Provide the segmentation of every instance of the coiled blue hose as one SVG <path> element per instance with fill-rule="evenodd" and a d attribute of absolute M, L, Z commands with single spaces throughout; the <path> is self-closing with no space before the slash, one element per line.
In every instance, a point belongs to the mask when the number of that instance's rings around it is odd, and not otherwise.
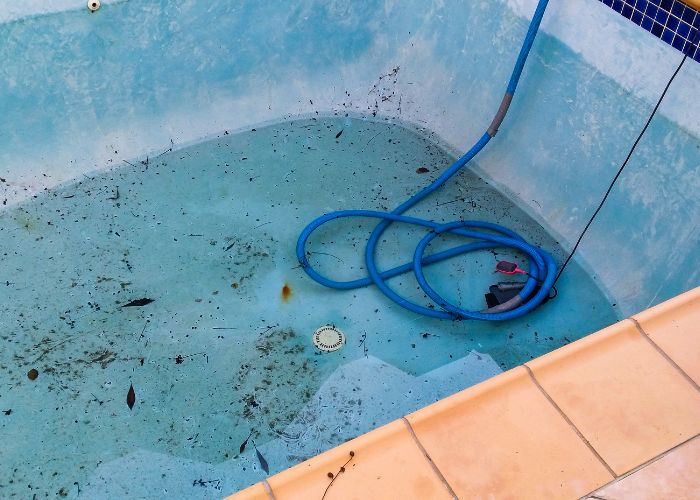
<path fill-rule="evenodd" d="M 343 210 L 331 212 L 315 219 L 303 229 L 297 241 L 296 252 L 299 263 L 309 276 L 319 283 L 331 288 L 349 290 L 374 284 L 389 298 L 406 309 L 426 316 L 443 319 L 453 319 L 506 320 L 519 317 L 533 310 L 547 298 L 555 280 L 557 267 L 553 259 L 547 252 L 528 243 L 516 233 L 500 225 L 476 221 L 457 221 L 444 224 L 403 215 L 408 210 L 439 188 L 482 150 L 494 135 L 506 114 L 549 0 L 540 0 L 535 12 L 511 75 L 507 90 L 495 118 L 485 133 L 471 148 L 432 183 L 405 201 L 390 213 L 370 210 Z M 481 311 L 469 311 L 448 302 L 432 288 L 425 278 L 423 267 L 468 252 L 497 247 L 506 247 L 515 249 L 529 256 L 528 280 L 516 296 L 505 304 Z M 368 238 L 365 253 L 365 261 L 369 276 L 351 281 L 336 281 L 319 274 L 308 261 L 305 248 L 310 235 L 320 226 L 332 220 L 348 217 L 365 217 L 381 219 Z M 375 260 L 377 245 L 384 231 L 395 222 L 417 225 L 430 230 L 417 245 L 412 262 L 384 271 L 378 269 Z M 423 291 L 442 309 L 427 307 L 414 303 L 399 295 L 387 285 L 386 280 L 412 270 Z M 472 242 L 425 256 L 426 247 L 443 232 L 471 238 Z"/>

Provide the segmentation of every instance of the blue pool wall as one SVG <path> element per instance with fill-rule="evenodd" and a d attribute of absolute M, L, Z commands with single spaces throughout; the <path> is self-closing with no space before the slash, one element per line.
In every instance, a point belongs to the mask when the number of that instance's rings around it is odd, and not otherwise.
<path fill-rule="evenodd" d="M 296 2 L 223 0 L 218 2 L 156 0 L 104 1 L 100 11 L 90 15 L 82 1 L 60 0 L 48 6 L 34 0 L 0 9 L 0 167 L 0 200 L 6 208 L 36 193 L 95 170 L 118 167 L 123 161 L 208 137 L 223 130 L 234 130 L 293 115 L 334 112 L 370 114 L 416 125 L 436 134 L 455 151 L 463 150 L 482 134 L 497 108 L 536 0 L 479 1 L 368 0 L 361 2 L 306 0 Z M 683 55 L 596 0 L 552 1 L 510 112 L 499 133 L 471 167 L 514 198 L 570 249 Z M 608 202 L 582 244 L 577 259 L 589 270 L 625 316 L 700 284 L 697 257 L 700 238 L 700 105 L 697 98 L 700 64 L 688 60 Z"/>

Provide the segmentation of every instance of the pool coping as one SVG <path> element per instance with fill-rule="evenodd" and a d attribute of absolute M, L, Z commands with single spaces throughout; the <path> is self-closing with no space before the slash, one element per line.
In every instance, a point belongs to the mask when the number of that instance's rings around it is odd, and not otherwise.
<path fill-rule="evenodd" d="M 640 491 L 674 487 L 693 491 L 695 474 L 688 473 L 700 464 L 700 286 L 656 306 L 378 428 L 226 498 L 230 500 L 312 498 L 461 498 L 482 497 L 593 498 L 605 491 Z M 674 479 L 666 484 L 649 478 L 660 476 Z M 670 491 L 661 489 L 657 498 Z"/>

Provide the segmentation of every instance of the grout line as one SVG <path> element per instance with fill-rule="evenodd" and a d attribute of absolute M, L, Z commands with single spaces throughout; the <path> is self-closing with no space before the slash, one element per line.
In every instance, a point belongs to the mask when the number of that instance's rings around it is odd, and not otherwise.
<path fill-rule="evenodd" d="M 643 328 L 639 322 L 635 318 L 631 317 L 627 319 L 629 319 L 633 322 L 640 335 L 650 343 L 668 362 L 674 366 L 679 373 L 693 386 L 696 390 L 700 392 L 700 387 L 678 364 L 662 349 L 655 343 Z"/>
<path fill-rule="evenodd" d="M 427 451 L 422 444 L 418 438 L 409 421 L 405 417 L 401 417 L 404 423 L 416 444 L 430 465 L 433 470 L 439 478 L 450 494 L 454 500 L 459 499 L 455 492 L 450 485 L 445 477 L 438 468 L 429 455 Z"/>
<path fill-rule="evenodd" d="M 580 431 L 576 426 L 538 382 L 530 367 L 525 364 L 523 366 L 527 371 L 531 379 L 540 391 L 545 397 L 559 413 L 593 454 L 594 454 L 611 475 L 616 479 L 618 476 Z"/>
<path fill-rule="evenodd" d="M 271 500 L 276 500 L 276 498 L 272 489 L 266 478 L 264 479 L 263 479 L 262 483 L 270 499 Z"/>
<path fill-rule="evenodd" d="M 595 494 L 601 490 L 634 474 L 644 468 L 663 458 L 677 449 L 700 437 L 700 432 L 684 441 L 661 453 L 627 472 L 621 475 L 617 478 L 601 486 L 587 494 L 581 497 L 581 499 L 596 498 Z"/>

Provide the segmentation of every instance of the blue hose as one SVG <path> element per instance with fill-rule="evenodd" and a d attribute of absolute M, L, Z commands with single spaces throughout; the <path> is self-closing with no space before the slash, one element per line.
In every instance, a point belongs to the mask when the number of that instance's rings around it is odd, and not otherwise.
<path fill-rule="evenodd" d="M 445 224 L 403 215 L 408 210 L 438 189 L 482 150 L 494 135 L 506 114 L 549 0 L 540 0 L 535 12 L 511 75 L 507 90 L 496 116 L 487 131 L 471 148 L 432 183 L 405 201 L 390 213 L 370 210 L 346 210 L 334 211 L 317 218 L 304 228 L 297 241 L 296 252 L 299 263 L 309 276 L 319 283 L 331 288 L 349 290 L 374 284 L 390 299 L 408 310 L 430 317 L 456 320 L 460 319 L 505 320 L 520 317 L 538 307 L 548 296 L 555 280 L 557 267 L 553 259 L 547 252 L 528 243 L 516 233 L 500 225 L 476 221 L 456 221 Z M 466 310 L 448 302 L 434 290 L 426 280 L 423 270 L 424 266 L 473 251 L 499 247 L 511 248 L 526 254 L 529 259 L 528 279 L 517 295 L 505 309 L 498 307 L 481 311 Z M 367 217 L 381 220 L 370 234 L 365 251 L 365 261 L 369 276 L 351 281 L 334 281 L 320 274 L 308 262 L 305 247 L 310 235 L 320 226 L 329 221 L 347 217 Z M 375 261 L 376 247 L 384 231 L 395 222 L 410 224 L 424 227 L 429 230 L 416 247 L 412 262 L 384 271 L 378 269 Z M 398 294 L 386 284 L 386 280 L 412 270 L 423 291 L 442 309 L 425 307 L 410 301 Z M 444 232 L 471 238 L 472 242 L 425 256 L 427 246 Z"/>

